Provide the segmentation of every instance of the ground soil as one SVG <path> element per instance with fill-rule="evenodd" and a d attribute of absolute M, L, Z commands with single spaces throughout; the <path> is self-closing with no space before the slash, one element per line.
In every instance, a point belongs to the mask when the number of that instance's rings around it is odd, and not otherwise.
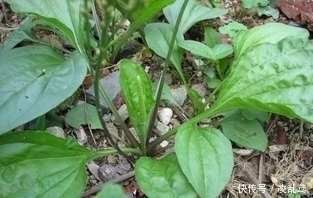
<path fill-rule="evenodd" d="M 242 198 L 249 197 L 287 197 L 289 190 L 292 191 L 291 187 L 305 184 L 313 189 L 313 173 L 312 169 L 313 151 L 313 125 L 309 123 L 305 123 L 295 120 L 291 120 L 282 116 L 272 114 L 264 129 L 268 135 L 269 143 L 268 149 L 263 152 L 252 151 L 240 148 L 235 145 L 235 164 L 232 177 L 226 188 L 219 197 L 238 197 Z M 273 18 L 264 16 L 259 17 L 255 12 L 244 10 L 239 1 L 224 1 L 222 2 L 225 8 L 229 9 L 229 13 L 221 19 L 207 21 L 204 23 L 217 29 L 231 19 L 247 26 L 252 27 L 272 21 L 277 21 L 288 24 L 290 21 L 281 13 L 279 19 L 274 20 Z M 0 4 L 2 16 L 0 19 L 0 27 L 5 27 L 0 30 L 0 42 L 2 43 L 7 35 L 19 26 L 21 22 L 18 15 L 11 11 L 7 4 Z M 112 180 L 121 184 L 130 197 L 145 197 L 138 186 L 133 176 L 133 172 L 129 172 L 112 179 Z M 149 67 L 149 74 L 152 79 L 156 79 L 160 76 L 160 72 L 162 68 L 163 60 L 155 55 L 151 55 L 141 59 L 143 67 Z M 97 149 L 106 147 L 106 138 L 102 136 L 100 131 L 94 131 L 90 133 L 87 132 L 88 138 L 86 145 Z M 89 169 L 89 179 L 85 196 L 88 197 L 93 197 L 93 195 L 89 195 L 92 189 L 96 192 L 102 183 Z M 203 37 L 203 23 L 192 28 L 185 36 L 191 39 L 202 41 Z M 184 71 L 188 78 L 198 72 L 192 65 L 192 59 L 191 55 L 187 53 L 184 62 Z M 96 160 L 95 164 L 100 166 L 106 164 L 118 164 L 121 156 L 115 155 L 105 158 Z M 171 87 L 177 87 L 180 83 L 177 73 L 174 69 L 170 69 L 171 77 Z M 194 78 L 190 81 L 191 85 L 201 83 L 206 87 L 203 77 Z M 253 191 L 254 187 L 259 187 L 265 185 L 267 194 L 258 192 L 249 192 L 249 190 Z M 301 197 L 313 197 L 313 191 L 307 188 L 306 194 Z M 192 111 L 190 105 L 187 101 L 184 107 L 187 112 Z M 244 187 L 246 192 L 242 192 Z"/>

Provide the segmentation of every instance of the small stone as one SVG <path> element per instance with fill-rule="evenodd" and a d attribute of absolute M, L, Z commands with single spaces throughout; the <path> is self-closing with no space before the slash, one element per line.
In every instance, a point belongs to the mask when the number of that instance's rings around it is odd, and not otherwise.
<path fill-rule="evenodd" d="M 173 115 L 173 110 L 169 108 L 165 108 L 161 109 L 158 113 L 158 116 L 160 120 L 163 124 L 167 125 L 169 124 L 171 119 Z"/>
<path fill-rule="evenodd" d="M 47 132 L 52 134 L 58 137 L 65 138 L 65 134 L 64 130 L 60 127 L 56 126 L 52 127 L 50 127 L 46 129 Z"/>
<path fill-rule="evenodd" d="M 114 155 L 109 155 L 107 158 L 109 164 L 114 165 L 116 165 L 117 161 L 117 157 Z"/>
<path fill-rule="evenodd" d="M 113 72 L 111 73 L 100 80 L 101 85 L 103 86 L 112 102 L 117 98 L 121 91 L 121 88 L 119 82 L 119 73 L 117 72 Z M 95 99 L 94 85 L 91 86 L 91 87 L 86 90 L 87 99 L 90 103 L 94 103 Z M 108 105 L 101 95 L 100 100 L 100 105 L 102 109 L 105 113 L 108 113 L 110 110 Z"/>
<path fill-rule="evenodd" d="M 118 130 L 116 126 L 111 122 L 112 123 L 106 123 L 106 126 L 109 132 L 118 136 Z"/>
<path fill-rule="evenodd" d="M 165 125 L 159 121 L 156 121 L 155 126 L 157 130 L 155 130 L 155 133 L 160 136 L 161 136 L 170 130 L 170 127 L 166 126 L 168 125 Z"/>
<path fill-rule="evenodd" d="M 103 120 L 106 122 L 110 122 L 111 120 L 112 114 L 110 113 L 105 114 L 103 116 Z"/>
<path fill-rule="evenodd" d="M 83 127 L 81 126 L 77 129 L 73 129 L 73 131 L 75 134 L 79 143 L 82 145 L 85 145 L 83 144 L 87 143 L 88 139 L 87 135 Z"/>
<path fill-rule="evenodd" d="M 187 94 L 187 92 L 184 86 L 183 85 L 181 86 L 180 87 L 175 89 L 171 89 L 171 94 L 172 92 L 173 97 L 177 104 L 181 106 L 183 105 L 185 100 L 186 100 Z"/>
<path fill-rule="evenodd" d="M 167 85 L 171 85 L 173 83 L 173 79 L 171 74 L 168 73 L 164 75 L 166 76 L 163 78 L 165 78 L 164 81 Z"/>
<path fill-rule="evenodd" d="M 124 121 L 129 117 L 129 114 L 127 110 L 126 104 L 123 104 L 118 110 L 118 112 L 123 122 Z M 120 124 L 117 120 L 114 115 L 112 115 L 112 119 L 113 123 L 117 125 L 118 127 Z"/>
<path fill-rule="evenodd" d="M 98 169 L 99 178 L 104 182 L 110 181 L 111 180 L 117 177 L 117 172 L 114 166 L 113 166 L 109 164 L 106 164 L 102 166 Z"/>
<path fill-rule="evenodd" d="M 203 84 L 195 84 L 190 87 L 197 92 L 201 97 L 201 98 L 205 98 L 208 92 L 206 88 Z"/>
<path fill-rule="evenodd" d="M 94 163 L 96 162 L 91 161 L 87 166 L 88 169 L 96 179 L 100 180 L 98 173 L 99 166 L 96 164 Z"/>
<path fill-rule="evenodd" d="M 168 146 L 169 142 L 165 140 L 164 141 L 160 143 L 160 145 L 162 148 L 166 148 L 164 147 Z"/>
<path fill-rule="evenodd" d="M 130 127 L 132 128 L 129 128 L 129 130 L 138 142 L 139 142 L 139 138 L 134 127 Z"/>
<path fill-rule="evenodd" d="M 204 64 L 204 62 L 200 59 L 194 59 L 192 63 L 194 67 L 199 68 L 203 66 Z"/>

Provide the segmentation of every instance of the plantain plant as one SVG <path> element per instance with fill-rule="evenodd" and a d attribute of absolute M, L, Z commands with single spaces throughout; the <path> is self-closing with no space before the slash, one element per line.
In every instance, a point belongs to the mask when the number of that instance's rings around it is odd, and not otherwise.
<path fill-rule="evenodd" d="M 29 31 L 22 28 L 11 34 L 0 49 L 0 88 L 1 92 L 0 103 L 0 197 L 80 197 L 87 183 L 85 164 L 92 160 L 112 154 L 121 153 L 132 160 L 134 155 L 140 157 L 135 163 L 135 174 L 138 184 L 148 197 L 216 197 L 223 191 L 231 176 L 233 165 L 232 141 L 238 145 L 263 151 L 267 148 L 267 139 L 263 130 L 250 123 L 255 121 L 264 119 L 264 112 L 271 112 L 312 122 L 313 118 L 312 98 L 310 94 L 313 90 L 313 43 L 308 38 L 309 34 L 306 30 L 277 23 L 271 23 L 246 30 L 240 30 L 233 38 L 233 58 L 226 73 L 219 61 L 229 55 L 229 51 L 222 56 L 217 56 L 214 50 L 213 41 L 202 44 L 184 40 L 183 34 L 198 21 L 217 17 L 227 12 L 221 9 L 209 9 L 191 0 L 161 1 L 102 1 L 103 11 L 105 18 L 99 24 L 100 42 L 94 47 L 90 26 L 87 19 L 94 1 L 75 0 L 38 2 L 33 0 L 22 3 L 16 0 L 6 0 L 15 12 L 28 13 L 36 16 L 35 21 L 30 23 L 28 27 L 37 24 L 45 25 L 65 37 L 76 50 L 64 56 L 53 48 L 37 44 L 13 48 L 22 40 L 36 41 Z M 187 89 L 190 89 L 181 65 L 184 48 L 193 52 L 191 44 L 196 48 L 200 47 L 196 55 L 204 55 L 222 72 L 218 75 L 222 83 L 211 93 L 217 97 L 213 104 L 209 103 L 192 118 L 153 141 L 149 141 L 162 93 L 165 74 L 170 63 L 174 65 Z M 96 98 L 96 108 L 101 126 L 113 148 L 95 151 L 80 145 L 72 138 L 59 138 L 42 131 L 11 132 L 14 128 L 46 113 L 72 94 L 81 84 L 88 70 L 94 79 Z M 165 65 L 155 93 L 150 79 L 141 66 L 134 61 L 125 59 L 119 63 L 120 83 L 131 121 L 139 138 L 139 143 L 133 136 L 123 122 L 120 123 L 128 141 L 124 147 L 120 147 L 107 129 L 106 124 L 103 120 L 99 102 L 100 97 L 105 97 L 116 117 L 120 120 L 115 108 L 108 98 L 105 90 L 99 84 L 99 73 L 102 66 L 108 65 L 118 48 L 123 45 L 132 33 L 142 27 L 146 43 L 154 52 L 165 59 Z M 109 31 L 116 32 L 114 14 L 117 8 L 120 12 L 134 24 L 122 37 L 112 37 Z M 164 154 L 157 146 L 163 141 L 175 135 L 174 152 Z M 169 23 L 148 23 L 162 8 Z M 218 117 L 222 130 L 211 123 L 204 125 L 200 122 Z M 192 91 L 188 91 L 188 95 L 192 96 Z M 106 188 L 115 189 L 114 185 Z M 208 34 L 214 34 L 211 29 Z M 95 67 L 92 60 L 96 61 Z"/>

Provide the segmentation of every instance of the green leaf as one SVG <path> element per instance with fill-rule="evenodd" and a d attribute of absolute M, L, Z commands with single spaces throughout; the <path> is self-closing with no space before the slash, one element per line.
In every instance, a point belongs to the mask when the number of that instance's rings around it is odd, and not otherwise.
<path fill-rule="evenodd" d="M 11 7 L 15 12 L 26 13 L 34 14 L 40 18 L 44 19 L 49 26 L 54 27 L 58 29 L 69 39 L 70 43 L 78 49 L 82 54 L 84 51 L 84 46 L 85 40 L 84 31 L 84 25 L 85 21 L 83 16 L 81 14 L 81 5 L 83 5 L 84 0 L 49 0 L 43 1 L 31 0 L 25 1 L 9 0 L 5 0 Z"/>
<path fill-rule="evenodd" d="M 171 154 L 159 160 L 154 159 L 147 157 L 141 157 L 136 163 L 135 167 L 135 171 L 136 179 L 140 187 L 149 198 L 171 197 L 172 198 L 188 197 L 193 198 L 197 195 L 193 188 L 190 184 L 180 168 L 175 154 Z"/>
<path fill-rule="evenodd" d="M 106 183 L 103 187 L 101 191 L 97 194 L 96 198 L 127 198 L 127 197 L 124 192 L 121 186 L 117 184 L 110 183 Z"/>
<path fill-rule="evenodd" d="M 271 2 L 268 0 L 243 0 L 243 7 L 247 9 L 250 9 L 256 7 L 260 4 L 260 6 L 266 6 Z"/>
<path fill-rule="evenodd" d="M 86 148 L 78 144 L 77 141 L 71 138 L 65 139 L 57 137 L 46 132 L 21 132 L 4 135 L 0 137 L 0 188 L 1 196 L 6 198 L 25 197 L 80 197 L 87 183 L 87 176 L 85 168 L 85 163 L 92 157 L 93 153 Z"/>
<path fill-rule="evenodd" d="M 151 18 L 155 16 L 166 6 L 173 3 L 175 1 L 173 0 L 157 0 L 159 1 L 153 0 L 147 0 L 142 4 L 138 5 L 131 13 L 131 21 L 135 28 L 136 29 L 140 27 L 146 22 L 148 22 Z"/>
<path fill-rule="evenodd" d="M 263 128 L 257 120 L 249 120 L 244 117 L 240 112 L 237 112 L 237 113 L 221 121 L 220 123 L 222 127 L 222 130 L 226 137 L 241 146 L 248 148 L 257 149 L 255 150 L 263 151 L 266 149 L 268 141 L 267 137 Z"/>
<path fill-rule="evenodd" d="M 209 19 L 216 18 L 223 15 L 227 13 L 226 9 L 213 8 L 211 9 L 207 7 L 203 6 L 195 1 L 196 0 L 189 0 L 188 2 L 180 23 L 179 26 L 178 33 L 182 34 L 186 33 L 188 29 L 189 29 L 196 23 L 203 20 Z M 176 0 L 174 4 L 168 6 L 163 9 L 163 12 L 170 25 L 174 27 L 178 19 L 178 16 L 183 4 L 184 0 Z"/>
<path fill-rule="evenodd" d="M 265 122 L 267 120 L 268 114 L 267 112 L 255 110 L 247 109 L 241 109 L 240 111 L 242 115 L 243 115 L 245 119 L 250 120 L 252 120 L 257 119 L 263 122 Z"/>
<path fill-rule="evenodd" d="M 221 80 L 215 77 L 213 78 L 207 78 L 207 84 L 209 88 L 214 88 L 218 87 L 221 83 Z"/>
<path fill-rule="evenodd" d="M 29 40 L 34 42 L 38 41 L 36 39 L 32 38 L 33 37 L 26 32 L 27 31 L 18 30 L 16 31 L 11 32 L 4 42 L 0 44 L 0 54 L 10 50 L 14 47 L 19 43 L 24 40 Z"/>
<path fill-rule="evenodd" d="M 301 39 L 297 39 L 293 37 L 289 37 L 276 44 L 265 43 L 254 47 L 242 54 L 234 63 L 230 72 L 221 88 L 219 97 L 215 103 L 216 108 L 223 109 L 248 108 L 280 114 L 293 118 L 297 118 L 312 122 L 313 120 L 313 98 L 310 96 L 313 91 L 313 42 L 308 40 Z"/>
<path fill-rule="evenodd" d="M 213 68 L 209 67 L 204 67 L 202 70 L 202 71 L 206 76 L 210 78 L 214 78 L 215 76 L 215 72 Z"/>
<path fill-rule="evenodd" d="M 226 34 L 230 36 L 232 38 L 236 35 L 238 31 L 243 30 L 247 30 L 247 27 L 244 25 L 240 23 L 236 22 L 231 22 L 221 27 L 219 27 L 219 30 L 221 34 Z"/>
<path fill-rule="evenodd" d="M 195 111 L 195 114 L 199 114 L 203 112 L 205 107 L 205 102 L 204 104 L 201 100 L 201 97 L 198 92 L 192 89 L 188 89 L 187 92 L 192 104 Z"/>
<path fill-rule="evenodd" d="M 215 30 L 211 27 L 205 27 L 204 38 L 205 36 L 205 44 L 211 48 L 213 48 L 217 45 L 221 43 L 221 41 L 220 34 Z"/>
<path fill-rule="evenodd" d="M 267 23 L 267 24 L 255 27 L 249 30 L 237 32 L 239 33 L 235 35 L 234 42 L 234 46 L 235 56 L 238 57 L 242 55 L 245 51 L 258 45 L 264 43 L 270 43 L 275 44 L 287 37 L 294 36 L 298 38 L 308 39 L 309 33 L 306 29 L 291 26 L 280 23 Z"/>
<path fill-rule="evenodd" d="M 83 56 L 79 53 L 75 52 L 67 59 L 55 52 L 52 48 L 40 46 L 28 46 L 13 49 L 0 54 L 0 88 L 1 92 L 0 99 L 0 118 L 1 122 L 0 127 L 0 135 L 47 112 L 59 104 L 74 93 L 81 84 L 87 72 L 87 63 Z"/>
<path fill-rule="evenodd" d="M 274 19 L 278 19 L 279 17 L 279 13 L 278 9 L 275 9 L 270 6 L 265 6 L 267 7 L 257 7 L 256 9 L 259 17 L 260 16 L 265 15 L 273 18 Z"/>
<path fill-rule="evenodd" d="M 165 101 L 169 102 L 174 105 L 179 106 L 175 100 L 173 96 L 170 88 L 168 84 L 165 83 L 164 82 L 161 96 L 161 100 L 165 100 Z M 152 84 L 154 92 L 156 91 L 159 81 L 155 81 L 157 82 L 153 82 L 153 84 Z"/>
<path fill-rule="evenodd" d="M 211 48 L 202 43 L 196 41 L 190 40 L 183 40 L 178 43 L 178 46 L 185 49 L 189 51 L 193 54 L 206 58 L 207 58 L 213 61 L 217 61 L 215 54 Z"/>
<path fill-rule="evenodd" d="M 228 56 L 233 53 L 233 47 L 231 45 L 225 44 L 220 44 L 216 45 L 213 49 L 213 53 L 215 54 L 216 59 L 222 59 Z"/>
<path fill-rule="evenodd" d="M 144 28 L 145 36 L 148 46 L 158 55 L 164 58 L 166 58 L 167 54 L 169 50 L 169 46 L 173 33 L 173 28 L 171 25 L 163 23 L 152 23 L 150 24 L 149 24 Z M 180 48 L 178 47 L 177 42 L 183 41 L 184 39 L 183 35 L 181 34 L 177 34 L 175 43 L 174 44 L 172 54 L 170 58 L 171 61 L 175 67 L 183 81 L 185 81 L 182 68 L 181 66 L 181 62 L 183 57 L 183 53 L 184 51 Z"/>
<path fill-rule="evenodd" d="M 136 63 L 130 60 L 124 60 L 120 61 L 120 72 L 119 76 L 121 87 L 132 124 L 133 124 L 139 137 L 141 142 L 144 143 L 146 138 L 146 131 L 144 128 L 149 121 L 150 112 L 154 106 L 155 102 L 153 95 L 152 84 L 148 76 L 142 67 Z"/>
<path fill-rule="evenodd" d="M 178 132 L 175 138 L 175 151 L 182 170 L 190 183 L 201 197 L 206 198 L 214 198 L 218 196 L 227 184 L 231 176 L 233 167 L 233 155 L 230 141 L 218 130 L 214 128 L 198 128 L 190 124 L 184 124 L 178 128 Z"/>
<path fill-rule="evenodd" d="M 85 103 L 87 104 L 83 104 L 76 106 L 66 114 L 65 119 L 66 123 L 73 127 L 77 129 L 82 125 L 89 124 L 91 129 L 102 129 L 102 126 L 98 116 L 96 107 L 92 105 Z"/>

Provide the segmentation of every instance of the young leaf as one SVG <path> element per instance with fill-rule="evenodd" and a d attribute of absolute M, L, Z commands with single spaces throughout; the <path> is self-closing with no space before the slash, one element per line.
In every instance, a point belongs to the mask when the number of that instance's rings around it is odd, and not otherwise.
<path fill-rule="evenodd" d="M 256 46 L 257 45 L 264 43 L 270 43 L 275 44 L 287 37 L 294 36 L 298 38 L 308 39 L 309 33 L 306 29 L 291 26 L 280 23 L 267 23 L 267 24 L 255 27 L 249 30 L 237 32 L 239 33 L 235 35 L 234 42 L 234 46 L 235 56 L 238 57 L 242 55 L 248 48 L 252 48 Z"/>
<path fill-rule="evenodd" d="M 31 13 L 45 20 L 45 22 L 49 24 L 49 26 L 54 27 L 58 29 L 69 39 L 70 43 L 78 49 L 82 54 L 84 51 L 84 45 L 85 41 L 84 30 L 83 31 L 85 20 L 81 13 L 81 5 L 83 5 L 83 0 L 49 0 L 43 1 L 31 0 L 26 1 L 8 0 L 4 0 L 10 4 L 12 9 L 16 12 L 27 13 Z"/>
<path fill-rule="evenodd" d="M 205 36 L 205 43 L 208 47 L 213 48 L 217 45 L 221 43 L 221 41 L 220 34 L 215 30 L 211 27 L 205 27 L 204 38 Z"/>
<path fill-rule="evenodd" d="M 179 26 L 178 33 L 182 34 L 186 33 L 188 29 L 189 29 L 196 23 L 203 20 L 209 19 L 216 18 L 223 15 L 227 13 L 226 9 L 213 8 L 211 9 L 207 7 L 201 5 L 194 0 L 189 0 L 183 15 Z M 179 13 L 182 7 L 184 0 L 176 0 L 174 4 L 168 6 L 163 9 L 164 14 L 170 25 L 174 27 L 178 18 Z"/>
<path fill-rule="evenodd" d="M 146 138 L 146 132 L 143 128 L 149 121 L 149 115 L 151 111 L 154 106 L 155 102 L 153 95 L 152 85 L 150 80 L 148 76 L 142 67 L 136 63 L 130 60 L 124 60 L 120 61 L 120 76 L 119 76 L 121 87 L 130 117 L 131 120 L 142 143 Z"/>
<path fill-rule="evenodd" d="M 173 198 L 187 197 L 193 198 L 197 196 L 197 195 L 193 188 L 190 184 L 180 168 L 175 154 L 171 154 L 159 160 L 146 157 L 142 157 L 136 162 L 135 169 L 135 173 L 137 181 L 139 185 L 146 195 L 150 198 L 170 197 Z"/>
<path fill-rule="evenodd" d="M 278 19 L 279 17 L 279 10 L 277 9 L 275 9 L 270 6 L 265 6 L 267 7 L 257 7 L 256 10 L 258 14 L 258 16 L 262 16 L 263 15 L 271 17 L 274 19 Z"/>
<path fill-rule="evenodd" d="M 183 40 L 178 43 L 179 47 L 183 48 L 189 51 L 193 54 L 206 58 L 213 61 L 217 61 L 215 54 L 211 48 L 202 43 L 196 41 L 190 40 Z"/>
<path fill-rule="evenodd" d="M 257 120 L 247 120 L 239 111 L 238 113 L 231 116 L 221 121 L 220 123 L 222 127 L 222 130 L 226 137 L 241 146 L 248 148 L 257 149 L 255 150 L 263 151 L 266 149 L 268 141 L 267 137 L 263 128 Z"/>
<path fill-rule="evenodd" d="M 260 6 L 264 6 L 263 7 L 268 5 L 271 2 L 268 0 L 243 0 L 243 7 L 247 9 L 250 9 L 256 7 L 260 4 Z"/>
<path fill-rule="evenodd" d="M 102 126 L 98 116 L 96 107 L 92 105 L 85 103 L 87 104 L 83 104 L 76 106 L 72 109 L 66 114 L 65 119 L 66 123 L 73 127 L 77 129 L 80 128 L 78 127 L 85 124 L 89 124 L 91 129 L 102 129 Z"/>
<path fill-rule="evenodd" d="M 171 25 L 163 23 L 152 23 L 147 25 L 144 29 L 146 41 L 147 41 L 148 45 L 155 53 L 164 58 L 166 58 L 169 49 L 169 45 L 173 34 L 173 28 Z M 180 48 L 178 47 L 177 42 L 183 41 L 184 39 L 183 35 L 179 33 L 178 32 L 173 48 L 172 54 L 170 59 L 173 64 L 178 72 L 179 72 L 180 77 L 184 80 L 185 79 L 183 73 L 183 71 L 181 67 L 181 62 L 183 57 L 183 53 L 184 51 Z"/>
<path fill-rule="evenodd" d="M 190 183 L 201 197 L 210 198 L 214 198 L 218 196 L 227 184 L 231 176 L 233 165 L 233 155 L 230 141 L 218 130 L 214 128 L 197 128 L 196 126 L 189 124 L 185 124 L 178 128 L 178 132 L 175 138 L 175 150 L 181 168 Z"/>
<path fill-rule="evenodd" d="M 228 56 L 233 53 L 233 47 L 231 45 L 225 44 L 220 44 L 216 45 L 213 49 L 213 53 L 215 54 L 216 59 L 222 59 Z"/>
<path fill-rule="evenodd" d="M 213 78 L 207 78 L 207 84 L 209 88 L 214 88 L 218 87 L 221 83 L 221 80 L 215 77 Z"/>
<path fill-rule="evenodd" d="M 121 186 L 117 184 L 110 183 L 106 183 L 103 187 L 101 191 L 99 192 L 95 198 L 127 198 L 127 197 L 124 192 Z"/>
<path fill-rule="evenodd" d="M 47 112 L 59 104 L 74 93 L 81 84 L 87 72 L 87 62 L 82 54 L 75 52 L 67 59 L 55 52 L 52 48 L 41 46 L 28 46 L 24 47 L 16 48 L 0 54 L 0 88 L 1 92 L 0 101 L 0 118 L 1 122 L 0 127 L 0 135 Z"/>
<path fill-rule="evenodd" d="M 219 27 L 219 30 L 221 34 L 226 34 L 230 36 L 232 38 L 236 35 L 238 31 L 243 30 L 247 30 L 247 27 L 244 25 L 240 23 L 236 22 L 232 22 L 228 23 L 228 24 L 221 27 Z"/>
<path fill-rule="evenodd" d="M 248 108 L 280 114 L 293 118 L 303 119 L 307 121 L 313 121 L 313 98 L 310 96 L 313 91 L 313 42 L 305 39 L 297 39 L 293 37 L 289 37 L 282 40 L 276 44 L 265 43 L 251 48 L 240 56 L 234 63 L 230 72 L 221 88 L 219 97 L 215 103 L 216 108 L 223 109 Z"/>
<path fill-rule="evenodd" d="M 57 137 L 46 132 L 20 132 L 5 135 L 0 137 L 0 188 L 1 196 L 10 198 L 23 196 L 28 197 L 80 197 L 87 183 L 87 176 L 85 168 L 85 163 L 92 158 L 93 154 L 90 150 L 78 144 L 77 141 L 71 138 L 65 139 Z"/>

